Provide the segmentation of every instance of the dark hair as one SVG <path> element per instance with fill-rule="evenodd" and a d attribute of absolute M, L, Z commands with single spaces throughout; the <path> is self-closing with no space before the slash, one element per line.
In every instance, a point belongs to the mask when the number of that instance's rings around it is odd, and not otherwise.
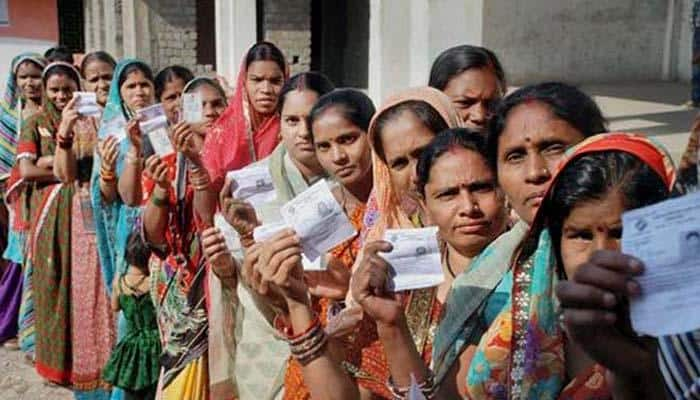
<path fill-rule="evenodd" d="M 318 72 L 311 71 L 309 72 L 303 72 L 296 74 L 286 81 L 282 87 L 279 94 L 277 106 L 278 112 L 281 112 L 288 94 L 295 90 L 299 91 L 310 90 L 316 93 L 320 97 L 332 91 L 335 86 L 326 75 Z"/>
<path fill-rule="evenodd" d="M 195 78 L 194 77 L 193 73 L 188 69 L 182 66 L 177 65 L 169 66 L 160 71 L 156 76 L 154 81 L 155 89 L 155 96 L 159 102 L 167 84 L 178 79 L 182 80 L 184 85 L 185 84 Z"/>
<path fill-rule="evenodd" d="M 138 61 L 130 64 L 124 69 L 119 77 L 118 82 L 118 86 L 121 90 L 121 87 L 124 83 L 129 75 L 134 72 L 139 72 L 143 73 L 148 80 L 152 82 L 154 81 L 153 73 L 150 67 L 146 64 L 140 61 Z"/>
<path fill-rule="evenodd" d="M 314 106 L 308 116 L 308 126 L 311 133 L 311 137 L 313 142 L 313 130 L 312 128 L 314 121 L 320 117 L 329 110 L 335 110 L 340 113 L 343 118 L 362 130 L 362 131 L 367 132 L 371 119 L 375 112 L 375 106 L 368 96 L 358 90 L 346 88 L 347 89 L 338 89 L 322 96 Z"/>
<path fill-rule="evenodd" d="M 686 241 L 687 240 L 693 237 L 700 239 L 700 233 L 696 231 L 690 231 L 692 232 L 688 232 L 685 236 Z"/>
<path fill-rule="evenodd" d="M 50 77 L 54 75 L 64 75 L 69 77 L 76 82 L 79 89 L 81 84 L 81 79 L 76 70 L 66 65 L 58 64 L 50 67 L 44 71 L 42 80 L 45 86 Z"/>
<path fill-rule="evenodd" d="M 465 71 L 472 69 L 480 69 L 484 68 L 492 71 L 498 80 L 502 92 L 506 91 L 506 80 L 505 73 L 496 55 L 490 50 L 483 47 L 467 45 L 460 45 L 448 49 L 442 52 L 434 61 L 430 72 L 429 85 L 441 91 L 445 89 L 451 79 Z"/>
<path fill-rule="evenodd" d="M 440 157 L 449 151 L 455 148 L 467 149 L 475 152 L 481 156 L 487 161 L 486 142 L 482 134 L 466 128 L 452 128 L 443 131 L 438 134 L 421 153 L 416 167 L 418 180 L 417 184 L 419 193 L 425 196 L 425 187 L 430 179 L 431 168 Z"/>
<path fill-rule="evenodd" d="M 373 144 L 374 150 L 383 161 L 386 161 L 383 146 L 381 140 L 381 135 L 386 124 L 398 118 L 405 112 L 410 112 L 423 123 L 424 126 L 436 134 L 449 128 L 448 124 L 438 111 L 425 101 L 419 100 L 409 100 L 397 104 L 385 110 L 377 118 L 374 124 L 373 128 L 376 132 L 373 136 Z"/>
<path fill-rule="evenodd" d="M 112 56 L 108 53 L 104 51 L 96 51 L 88 54 L 82 59 L 81 64 L 81 73 L 84 77 L 86 67 L 91 63 L 96 61 L 100 61 L 110 65 L 113 69 L 116 65 L 116 62 Z"/>
<path fill-rule="evenodd" d="M 509 113 L 519 105 L 529 102 L 539 102 L 547 105 L 554 116 L 566 122 L 579 131 L 585 138 L 606 131 L 606 121 L 599 107 L 591 97 L 574 86 L 558 82 L 545 82 L 524 87 L 507 96 L 498 106 L 489 122 L 488 149 L 491 165 L 495 169 L 497 164 L 499 139 L 505 127 Z"/>
<path fill-rule="evenodd" d="M 73 53 L 68 47 L 64 46 L 56 46 L 48 49 L 44 54 L 44 58 L 46 58 L 49 63 L 57 61 L 61 61 L 73 64 Z"/>
<path fill-rule="evenodd" d="M 273 61 L 279 66 L 280 70 L 284 72 L 286 68 L 286 63 L 284 55 L 280 49 L 272 43 L 265 41 L 261 41 L 252 46 L 247 53 L 245 59 L 245 64 L 246 70 L 250 65 L 250 64 L 256 61 Z"/>
<path fill-rule="evenodd" d="M 576 206 L 588 201 L 602 199 L 613 189 L 618 189 L 622 194 L 625 210 L 630 210 L 653 204 L 666 199 L 670 193 L 662 177 L 649 166 L 634 155 L 623 151 L 614 150 L 601 152 L 584 154 L 569 162 L 565 168 L 560 173 L 556 180 L 546 203 L 547 221 L 559 265 L 563 265 L 560 256 L 561 238 L 564 221 Z"/>
<path fill-rule="evenodd" d="M 143 271 L 148 276 L 148 265 L 151 251 L 143 239 L 139 231 L 133 231 L 128 236 L 125 252 L 125 259 L 128 265 L 136 267 Z"/>
<path fill-rule="evenodd" d="M 209 78 L 199 77 L 201 78 L 194 78 L 192 83 L 186 84 L 185 92 L 188 93 L 192 92 L 201 87 L 207 85 L 215 89 L 222 97 L 227 102 L 226 93 L 222 87 L 215 79 Z"/>

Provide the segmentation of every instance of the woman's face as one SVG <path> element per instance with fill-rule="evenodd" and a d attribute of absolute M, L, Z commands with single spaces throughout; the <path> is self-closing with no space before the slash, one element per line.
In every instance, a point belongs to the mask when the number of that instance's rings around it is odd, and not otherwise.
<path fill-rule="evenodd" d="M 501 97 L 502 91 L 498 79 L 491 69 L 487 68 L 473 68 L 463 72 L 449 80 L 443 92 L 451 99 L 462 120 L 465 122 L 467 127 L 478 132 L 484 132 L 490 115 L 490 111 L 493 103 Z"/>
<path fill-rule="evenodd" d="M 425 186 L 424 202 L 427 213 L 433 222 L 438 226 L 441 237 L 460 253 L 472 257 L 477 255 L 505 229 L 507 221 L 507 213 L 503 194 L 497 186 L 496 177 L 485 158 L 473 150 L 462 148 L 455 148 L 446 152 L 435 161 L 430 170 L 430 177 Z"/>
<path fill-rule="evenodd" d="M 302 91 L 296 90 L 287 93 L 281 113 L 281 126 L 280 131 L 284 145 L 292 158 L 304 165 L 310 166 L 318 163 L 314 147 L 307 124 L 307 118 L 313 106 L 318 99 L 318 95 L 315 91 L 305 90 Z"/>
<path fill-rule="evenodd" d="M 152 105 L 154 101 L 154 88 L 153 84 L 141 70 L 135 70 L 128 74 L 126 79 L 121 86 L 120 91 L 121 96 L 124 102 L 131 110 L 136 111 L 146 107 Z"/>
<path fill-rule="evenodd" d="M 557 118 L 543 102 L 528 102 L 517 106 L 508 115 L 505 127 L 498 140 L 497 165 L 498 181 L 512 207 L 519 217 L 527 223 L 531 224 L 541 203 L 556 167 L 563 157 L 567 148 L 583 140 L 583 134 L 564 120 Z"/>
<path fill-rule="evenodd" d="M 276 62 L 272 61 L 254 61 L 248 66 L 245 86 L 251 106 L 259 113 L 263 115 L 270 115 L 274 113 L 276 109 L 280 91 L 284 83 L 284 74 Z"/>
<path fill-rule="evenodd" d="M 390 177 L 392 186 L 400 201 L 403 201 L 406 197 L 416 199 L 418 195 L 416 188 L 416 164 L 423 150 L 435 136 L 435 132 L 431 131 L 413 112 L 406 111 L 384 124 L 380 138 L 384 152 L 386 162 L 389 168 Z"/>
<path fill-rule="evenodd" d="M 165 83 L 166 84 L 159 100 L 163 106 L 166 116 L 171 124 L 177 123 L 179 119 L 179 115 L 181 107 L 181 102 L 182 92 L 186 83 L 185 81 L 179 78 L 175 78 Z"/>
<path fill-rule="evenodd" d="M 567 277 L 572 277 L 581 265 L 587 261 L 595 250 L 610 250 L 619 251 L 622 232 L 622 226 L 621 215 L 625 211 L 623 194 L 617 189 L 612 189 L 601 199 L 590 200 L 576 205 L 563 222 L 561 237 L 561 257 Z"/>
<path fill-rule="evenodd" d="M 16 83 L 20 91 L 20 96 L 25 99 L 31 99 L 34 101 L 40 101 L 42 94 L 42 69 L 32 61 L 23 61 L 17 69 L 16 79 Z"/>
<path fill-rule="evenodd" d="M 209 129 L 225 110 L 227 105 L 226 100 L 222 93 L 220 91 L 208 84 L 202 84 L 196 88 L 202 99 L 202 107 L 203 127 Z"/>
<path fill-rule="evenodd" d="M 58 74 L 53 74 L 46 80 L 46 92 L 49 101 L 53 103 L 58 111 L 62 111 L 71 99 L 74 92 L 78 90 L 78 84 L 70 77 L 64 74 L 56 73 Z"/>
<path fill-rule="evenodd" d="M 372 166 L 370 146 L 367 133 L 345 118 L 338 108 L 330 108 L 313 122 L 313 131 L 316 153 L 319 162 L 326 172 L 335 177 L 344 186 L 348 187 L 360 183 L 364 183 L 371 179 Z"/>
<path fill-rule="evenodd" d="M 115 68 L 110 64 L 100 60 L 94 60 L 86 65 L 83 72 L 85 80 L 84 85 L 86 91 L 96 93 L 97 103 L 104 107 L 107 101 L 110 86 Z"/>

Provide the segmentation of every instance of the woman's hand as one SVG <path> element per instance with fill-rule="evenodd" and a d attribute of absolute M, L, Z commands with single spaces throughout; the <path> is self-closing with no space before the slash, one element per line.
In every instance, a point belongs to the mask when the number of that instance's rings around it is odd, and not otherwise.
<path fill-rule="evenodd" d="M 309 292 L 314 296 L 336 300 L 344 300 L 348 292 L 352 273 L 345 265 L 333 257 L 329 257 L 327 266 L 324 271 L 313 271 L 305 272 L 305 279 L 309 288 Z"/>
<path fill-rule="evenodd" d="M 379 324 L 390 326 L 398 326 L 404 316 L 403 307 L 396 294 L 388 291 L 387 286 L 390 276 L 390 266 L 383 258 L 378 255 L 379 252 L 390 252 L 392 248 L 391 244 L 385 241 L 375 241 L 367 244 L 364 249 L 363 255 L 358 268 L 354 273 L 351 282 L 351 292 L 355 301 L 362 306 L 363 310 Z"/>
<path fill-rule="evenodd" d="M 220 193 L 219 199 L 222 213 L 227 222 L 235 229 L 240 236 L 250 235 L 255 228 L 260 225 L 255 209 L 250 203 L 232 198 L 232 185 L 235 185 L 235 181 L 227 180 L 224 185 Z"/>
<path fill-rule="evenodd" d="M 171 180 L 169 172 L 169 166 L 163 161 L 162 161 L 158 155 L 151 155 L 146 161 L 145 167 L 146 166 L 145 172 L 161 189 L 168 190 L 171 186 Z"/>
<path fill-rule="evenodd" d="M 564 326 L 571 339 L 581 346 L 587 354 L 617 375 L 627 378 L 639 379 L 648 377 L 651 371 L 655 371 L 656 349 L 654 341 L 645 341 L 633 332 L 629 318 L 628 298 L 640 295 L 641 287 L 634 279 L 643 272 L 643 264 L 635 258 L 615 251 L 597 251 L 576 272 L 570 280 L 558 282 L 556 293 L 563 309 L 563 320 Z"/>
<path fill-rule="evenodd" d="M 308 289 L 305 283 L 301 257 L 302 250 L 300 240 L 294 231 L 289 228 L 279 232 L 263 243 L 259 258 L 255 268 L 260 277 L 260 284 L 257 292 L 264 296 L 278 296 L 284 298 L 288 306 L 308 303 Z"/>
<path fill-rule="evenodd" d="M 200 151 L 202 150 L 197 148 L 193 139 L 195 134 L 190 124 L 184 121 L 176 123 L 172 128 L 172 141 L 177 151 L 181 153 L 191 161 L 197 165 L 201 164 Z"/>
<path fill-rule="evenodd" d="M 116 167 L 116 163 L 119 153 L 119 142 L 113 136 L 109 136 L 98 144 L 98 153 L 101 158 L 102 168 L 107 171 L 115 171 Z"/>
<path fill-rule="evenodd" d="M 75 108 L 75 104 L 78 98 L 74 97 L 67 103 L 62 112 L 61 119 L 57 134 L 57 139 L 64 140 L 72 140 L 74 135 L 73 128 L 76 122 L 81 116 Z"/>
<path fill-rule="evenodd" d="M 142 151 L 143 137 L 139 124 L 139 118 L 134 118 L 127 122 L 126 129 L 127 135 L 130 141 L 130 150 L 134 156 L 140 156 Z"/>
<path fill-rule="evenodd" d="M 235 278 L 236 268 L 235 262 L 226 244 L 224 236 L 218 228 L 208 228 L 202 232 L 202 245 L 205 257 L 211 266 L 215 274 L 223 281 Z"/>
<path fill-rule="evenodd" d="M 50 155 L 46 155 L 48 156 L 42 156 L 38 158 L 36 162 L 36 166 L 43 169 L 52 170 L 54 165 L 54 156 Z"/>

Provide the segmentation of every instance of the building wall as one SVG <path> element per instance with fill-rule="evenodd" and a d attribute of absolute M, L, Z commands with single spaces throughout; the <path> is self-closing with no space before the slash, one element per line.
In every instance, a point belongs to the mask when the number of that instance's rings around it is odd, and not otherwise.
<path fill-rule="evenodd" d="M 290 65 L 291 74 L 309 70 L 311 62 L 311 0 L 263 0 L 262 4 L 263 8 L 263 25 L 264 39 L 275 43 L 284 53 Z"/>
<path fill-rule="evenodd" d="M 588 0 L 564 1 L 538 0 L 521 1 L 503 0 L 484 0 L 483 44 L 498 53 L 510 76 L 511 82 L 520 83 L 556 79 L 565 79 L 576 82 L 604 82 L 620 80 L 631 81 L 638 80 L 661 79 L 667 18 L 668 0 L 620 0 L 610 1 Z"/>
<path fill-rule="evenodd" d="M 150 2 L 151 50 L 154 58 L 153 63 L 154 68 L 159 69 L 175 64 L 192 67 L 198 72 L 210 71 L 212 66 L 197 65 L 197 46 L 196 7 L 195 0 L 161 0 Z"/>
<path fill-rule="evenodd" d="M 17 55 L 23 52 L 36 52 L 42 54 L 49 48 L 56 45 L 59 39 L 58 32 L 58 14 L 55 0 L 8 0 L 9 25 L 0 26 L 0 95 L 4 94 L 6 80 L 10 70 L 11 60 Z"/>
<path fill-rule="evenodd" d="M 59 38 L 57 4 L 56 0 L 8 0 L 9 25 L 0 26 L 0 37 L 7 38 L 11 37 L 52 42 L 56 43 Z"/>

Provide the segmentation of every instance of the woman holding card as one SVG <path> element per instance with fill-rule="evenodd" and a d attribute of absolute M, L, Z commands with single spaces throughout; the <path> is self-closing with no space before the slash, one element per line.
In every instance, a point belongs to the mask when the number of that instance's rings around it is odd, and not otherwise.
<path fill-rule="evenodd" d="M 111 55 L 103 51 L 97 51 L 89 53 L 84 56 L 81 62 L 81 70 L 84 80 L 84 90 L 95 93 L 96 95 L 97 104 L 102 107 L 106 106 L 110 87 L 113 76 L 116 63 Z"/>
<path fill-rule="evenodd" d="M 99 143 L 93 167 L 90 189 L 100 262 L 106 287 L 110 293 L 115 273 L 123 272 L 126 267 L 123 262 L 123 253 L 128 235 L 133 230 L 140 211 L 138 207 L 141 202 L 141 178 L 143 165 L 144 143 L 136 120 L 132 119 L 136 111 L 154 103 L 153 75 L 149 66 L 139 60 L 127 59 L 117 64 L 98 133 Z"/>
<path fill-rule="evenodd" d="M 186 398 L 198 399 L 215 398 L 230 399 L 235 395 L 235 387 L 226 364 L 228 349 L 234 346 L 225 340 L 234 334 L 228 330 L 234 325 L 222 317 L 211 321 L 210 316 L 232 316 L 232 299 L 222 295 L 219 285 L 208 273 L 197 233 L 202 224 L 194 206 L 211 193 L 208 173 L 204 170 L 200 156 L 204 137 L 190 122 L 180 121 L 171 128 L 171 140 L 178 153 L 164 157 L 154 154 L 146 159 L 143 186 L 145 203 L 143 217 L 143 232 L 145 241 L 154 251 L 150 266 L 152 293 L 164 346 L 165 355 L 162 359 L 163 374 L 159 383 L 159 398 Z M 199 89 L 208 105 L 208 118 L 222 111 L 225 101 L 222 91 L 214 81 L 198 78 L 199 84 L 192 89 L 186 86 L 184 91 Z"/>
<path fill-rule="evenodd" d="M 70 305 L 71 283 L 71 244 L 70 240 L 71 208 L 75 186 L 58 183 L 53 170 L 56 146 L 72 147 L 73 140 L 64 139 L 66 131 L 71 131 L 78 114 L 70 110 L 73 104 L 72 94 L 80 88 L 80 75 L 71 64 L 56 62 L 45 67 L 42 77 L 46 92 L 44 110 L 30 119 L 23 128 L 18 146 L 18 159 L 20 176 L 27 182 L 25 193 L 29 200 L 29 216 L 26 220 L 31 221 L 27 260 L 33 271 L 32 280 L 35 308 L 36 347 L 35 352 L 37 370 L 42 377 L 59 384 L 68 384 L 72 382 L 71 323 Z M 63 118 L 61 114 L 65 109 L 70 118 Z"/>
<path fill-rule="evenodd" d="M 278 102 L 281 88 L 288 78 L 289 73 L 287 64 L 283 54 L 273 43 L 261 42 L 252 46 L 246 54 L 239 70 L 235 94 L 223 115 L 214 125 L 205 142 L 203 153 L 203 161 L 212 178 L 215 188 L 222 188 L 226 171 L 239 169 L 272 153 L 279 141 L 280 121 Z"/>
<path fill-rule="evenodd" d="M 71 254 L 71 290 L 72 382 L 75 391 L 83 398 L 103 398 L 106 394 L 104 389 L 108 386 L 101 378 L 102 369 L 108 360 L 115 338 L 115 326 L 105 283 L 99 263 L 90 193 L 90 177 L 93 166 L 93 155 L 97 145 L 97 127 L 95 118 L 81 114 L 76 91 L 73 100 L 63 109 L 61 118 L 65 126 L 60 128 L 57 134 L 57 140 L 65 145 L 56 149 L 54 161 L 54 173 L 65 186 L 74 186 L 75 193 L 72 200 L 70 232 Z"/>
<path fill-rule="evenodd" d="M 162 104 L 169 123 L 173 125 L 180 122 L 181 116 L 182 94 L 186 84 L 194 79 L 193 73 L 187 68 L 177 65 L 173 65 L 165 68 L 159 72 L 155 77 L 155 93 L 157 101 Z"/>
<path fill-rule="evenodd" d="M 259 252 L 259 246 L 253 246 L 253 229 L 261 223 L 272 224 L 281 222 L 280 207 L 324 176 L 324 172 L 317 159 L 307 124 L 307 118 L 313 106 L 320 97 L 333 89 L 333 85 L 324 75 L 313 72 L 297 74 L 286 82 L 279 95 L 279 112 L 281 116 L 281 135 L 282 141 L 270 156 L 246 168 L 240 172 L 262 169 L 273 183 L 274 195 L 271 201 L 252 204 L 234 199 L 231 194 L 232 181 L 226 184 L 221 193 L 221 206 L 224 217 L 216 222 L 217 227 L 203 231 L 203 246 L 213 270 L 232 294 L 238 297 L 236 332 L 235 367 L 239 395 L 242 400 L 262 395 L 255 389 L 262 386 L 268 389 L 262 396 L 266 399 L 275 398 L 282 390 L 285 369 L 289 354 L 287 344 L 278 338 L 270 323 L 274 316 L 269 300 L 254 295 L 244 285 L 238 285 L 239 276 L 247 284 L 251 276 L 253 264 Z M 234 240 L 233 258 L 228 252 L 224 237 L 219 228 L 229 230 Z M 252 368 L 261 373 L 253 375 L 246 373 Z M 236 272 L 235 265 L 241 265 L 242 269 Z M 274 364 L 274 368 L 261 366 Z"/>
<path fill-rule="evenodd" d="M 3 100 L 0 100 L 0 180 L 4 181 L 2 195 L 7 206 L 8 216 L 6 223 L 7 231 L 1 234 L 5 237 L 0 243 L 5 244 L 3 258 L 8 261 L 0 275 L 0 341 L 6 348 L 17 349 L 21 343 L 16 338 L 19 333 L 23 343 L 22 349 L 27 352 L 33 345 L 31 335 L 33 328 L 26 324 L 18 328 L 18 319 L 26 323 L 32 315 L 30 274 L 23 273 L 25 236 L 28 225 L 22 218 L 23 205 L 18 198 L 22 184 L 19 178 L 19 171 L 15 161 L 17 142 L 23 121 L 40 110 L 42 99 L 42 87 L 41 72 L 47 63 L 39 54 L 25 53 L 14 57 Z M 23 317 L 18 315 L 23 296 L 26 298 Z M 25 274 L 27 280 L 26 285 L 23 284 Z"/>

